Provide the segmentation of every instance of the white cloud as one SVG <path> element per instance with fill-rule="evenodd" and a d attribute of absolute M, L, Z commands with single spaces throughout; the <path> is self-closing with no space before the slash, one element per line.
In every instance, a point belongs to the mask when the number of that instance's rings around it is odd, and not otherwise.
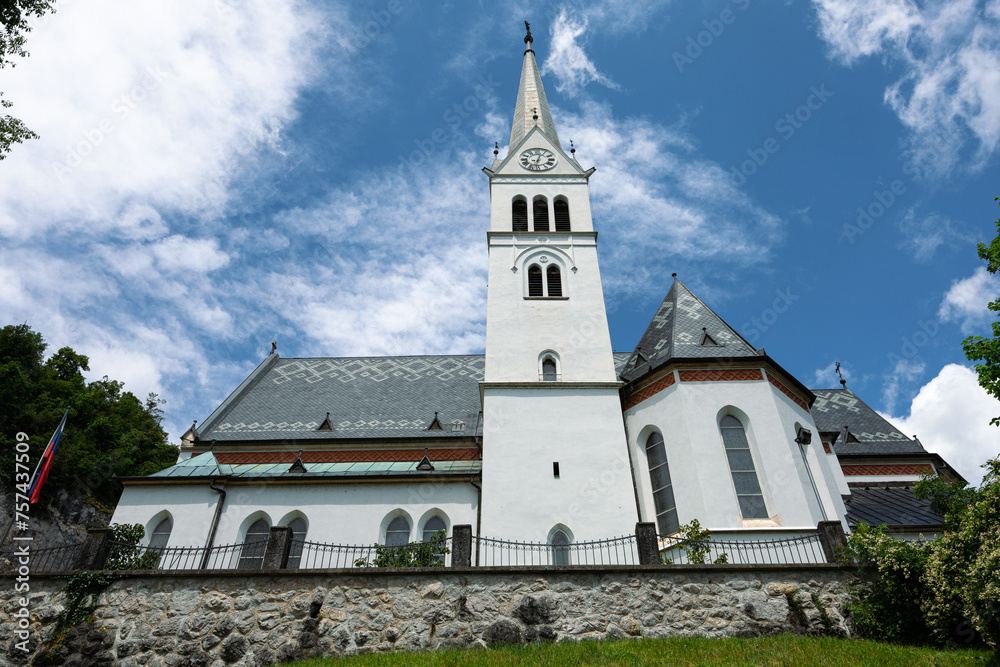
<path fill-rule="evenodd" d="M 987 460 L 1000 454 L 1000 428 L 990 425 L 990 420 L 1000 415 L 1000 401 L 987 394 L 978 384 L 977 376 L 971 369 L 955 364 L 947 364 L 938 375 L 922 387 L 911 403 L 908 415 L 896 417 L 883 415 L 906 434 L 917 436 L 926 449 L 938 453 L 973 485 L 981 483 L 983 471 L 979 466 Z"/>
<path fill-rule="evenodd" d="M 818 389 L 834 387 L 840 383 L 840 375 L 837 374 L 837 362 L 834 361 L 824 368 L 815 370 L 813 380 L 813 387 Z M 840 366 L 840 372 L 844 379 L 849 381 L 852 377 L 851 372 L 844 366 Z"/>
<path fill-rule="evenodd" d="M 911 207 L 904 212 L 896 223 L 903 237 L 900 246 L 912 253 L 915 260 L 919 262 L 928 262 L 932 260 L 937 249 L 943 246 L 955 248 L 971 243 L 974 239 L 946 216 L 936 213 L 921 216 L 917 216 L 915 207 Z"/>
<path fill-rule="evenodd" d="M 903 75 L 886 89 L 884 99 L 910 131 L 909 149 L 918 172 L 942 173 L 958 162 L 960 149 L 971 138 L 977 143 L 972 168 L 982 169 L 1000 145 L 1000 13 L 995 2 L 982 3 L 977 0 L 935 0 L 919 4 L 913 0 L 814 0 L 820 20 L 820 34 L 827 42 L 834 57 L 848 65 L 866 56 L 881 55 L 886 62 L 903 68 Z"/>
<path fill-rule="evenodd" d="M 954 281 L 946 294 L 940 306 L 938 316 L 945 321 L 960 321 L 962 332 L 966 334 L 981 333 L 989 333 L 983 331 L 996 317 L 995 313 L 987 309 L 987 304 L 1000 297 L 1000 284 L 995 276 L 991 275 L 984 267 L 980 267 L 968 278 Z"/>
<path fill-rule="evenodd" d="M 587 28 L 587 18 L 577 19 L 571 16 L 564 7 L 551 27 L 551 42 L 549 56 L 544 60 L 543 72 L 556 76 L 556 88 L 562 93 L 573 96 L 579 93 L 589 82 L 596 82 L 611 88 L 618 88 L 617 84 L 599 72 L 584 51 L 580 40 Z"/>

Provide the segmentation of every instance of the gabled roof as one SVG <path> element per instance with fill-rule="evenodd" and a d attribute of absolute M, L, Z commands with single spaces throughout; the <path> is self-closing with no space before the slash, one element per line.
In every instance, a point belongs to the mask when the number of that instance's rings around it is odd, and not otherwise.
<path fill-rule="evenodd" d="M 556 145 L 560 145 L 555 125 L 544 90 L 532 46 L 532 38 L 530 33 L 524 38 L 526 46 L 509 144 L 512 151 L 536 124 Z M 532 117 L 537 114 L 538 118 L 537 123 Z"/>
<path fill-rule="evenodd" d="M 761 356 L 741 336 L 699 299 L 679 280 L 675 279 L 666 296 L 623 369 L 623 377 L 633 379 L 651 367 L 671 358 L 681 358 L 756 357 Z"/>
<path fill-rule="evenodd" d="M 217 411 L 199 427 L 199 441 L 244 441 L 433 438 L 474 438 L 480 405 L 478 386 L 484 375 L 484 355 L 429 356 L 275 359 L 267 366 L 258 370 L 252 383 L 245 382 L 224 404 L 226 409 Z M 436 414 L 442 426 L 441 430 L 428 430 Z M 329 412 L 331 430 L 319 430 Z"/>
<path fill-rule="evenodd" d="M 819 431 L 842 432 L 845 426 L 855 442 L 850 438 L 841 437 L 833 446 L 838 455 L 921 454 L 927 453 L 920 443 L 906 436 L 856 396 L 849 389 L 826 389 L 813 391 L 817 397 L 810 409 Z"/>
<path fill-rule="evenodd" d="M 933 511 L 929 500 L 919 500 L 913 495 L 913 488 L 896 486 L 882 487 L 871 486 L 862 488 L 852 487 L 850 497 L 845 500 L 848 521 L 853 527 L 862 522 L 872 526 L 885 525 L 888 529 L 919 528 L 926 530 L 938 530 L 945 519 Z"/>

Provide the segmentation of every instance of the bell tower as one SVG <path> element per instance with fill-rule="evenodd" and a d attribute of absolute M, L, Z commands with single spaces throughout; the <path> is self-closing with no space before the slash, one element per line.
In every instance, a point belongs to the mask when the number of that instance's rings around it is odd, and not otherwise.
<path fill-rule="evenodd" d="M 582 169 L 573 150 L 567 153 L 560 142 L 538 70 L 529 25 L 508 153 L 484 171 L 489 178 L 491 202 L 485 381 L 481 385 L 484 413 L 483 498 L 482 534 L 493 537 L 550 542 L 556 530 L 576 541 L 631 533 L 637 516 L 619 394 L 620 385 L 614 366 L 589 198 L 589 179 L 596 169 Z"/>

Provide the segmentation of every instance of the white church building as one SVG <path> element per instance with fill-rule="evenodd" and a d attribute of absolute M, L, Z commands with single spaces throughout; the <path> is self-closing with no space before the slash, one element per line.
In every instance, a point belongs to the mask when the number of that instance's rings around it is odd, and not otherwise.
<path fill-rule="evenodd" d="M 491 193 L 486 354 L 344 358 L 283 358 L 274 350 L 208 417 L 184 434 L 179 463 L 152 476 L 121 478 L 124 488 L 112 522 L 142 524 L 151 546 L 196 547 L 244 543 L 276 526 L 290 526 L 296 538 L 331 544 L 403 544 L 465 523 L 482 537 L 562 545 L 632 534 L 637 522 L 654 522 L 662 536 L 695 519 L 722 539 L 753 540 L 810 535 L 822 521 L 883 523 L 900 534 L 934 533 L 942 520 L 912 496 L 911 485 L 928 471 L 958 478 L 944 461 L 892 427 L 847 389 L 810 390 L 761 349 L 756 349 L 676 278 L 632 353 L 612 352 L 589 194 L 591 175 L 562 144 L 545 95 L 529 31 L 507 155 L 484 169 Z"/>

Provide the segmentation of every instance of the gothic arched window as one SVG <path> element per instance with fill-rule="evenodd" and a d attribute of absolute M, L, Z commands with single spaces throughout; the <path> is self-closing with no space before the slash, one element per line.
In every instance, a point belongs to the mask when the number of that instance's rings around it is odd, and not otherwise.
<path fill-rule="evenodd" d="M 677 532 L 679 525 L 670 475 L 666 455 L 663 437 L 660 433 L 653 431 L 646 440 L 646 451 L 649 473 L 658 529 L 661 535 L 669 535 Z"/>
<path fill-rule="evenodd" d="M 263 568 L 263 562 L 270 530 L 268 522 L 263 519 L 258 519 L 247 530 L 240 553 L 238 569 L 259 569 Z"/>
<path fill-rule="evenodd" d="M 550 231 L 549 222 L 548 201 L 543 197 L 536 197 L 533 202 L 534 232 L 546 232 Z"/>
<path fill-rule="evenodd" d="M 759 483 L 746 433 L 742 421 L 731 415 L 725 415 L 720 422 L 720 428 L 729 466 L 743 519 L 767 519 L 768 515 Z"/>
<path fill-rule="evenodd" d="M 513 201 L 512 208 L 512 228 L 514 232 L 528 232 L 528 223 L 527 202 L 522 196 Z"/>
<path fill-rule="evenodd" d="M 552 535 L 550 543 L 552 547 L 552 564 L 559 566 L 566 566 L 570 565 L 570 557 L 569 538 L 563 530 L 558 530 Z"/>
<path fill-rule="evenodd" d="M 424 525 L 422 533 L 423 542 L 433 542 L 440 539 L 446 539 L 440 535 L 446 530 L 446 525 L 443 519 L 438 516 L 432 516 Z M 442 549 L 433 548 L 433 552 L 441 552 L 439 553 L 433 553 L 434 560 L 440 564 L 444 565 L 444 554 Z"/>
<path fill-rule="evenodd" d="M 155 528 L 152 533 L 148 547 L 151 550 L 161 551 L 167 545 L 172 529 L 172 519 L 168 517 L 160 521 Z"/>
<path fill-rule="evenodd" d="M 301 565 L 301 559 L 307 530 L 307 526 L 305 522 L 302 518 L 296 518 L 287 524 L 291 531 L 291 546 L 287 563 L 287 569 L 298 569 Z"/>
<path fill-rule="evenodd" d="M 401 546 L 409 543 L 410 533 L 410 525 L 406 518 L 402 516 L 396 516 L 389 524 L 386 530 L 385 546 Z"/>
<path fill-rule="evenodd" d="M 559 198 L 554 201 L 554 206 L 555 232 L 571 232 L 568 202 L 563 198 Z"/>
<path fill-rule="evenodd" d="M 543 277 L 541 269 L 536 265 L 532 265 L 528 270 L 528 296 L 533 297 L 540 297 L 544 296 Z"/>
<path fill-rule="evenodd" d="M 549 297 L 561 297 L 562 293 L 561 276 L 559 268 L 554 265 L 550 265 L 546 271 L 547 295 Z"/>

